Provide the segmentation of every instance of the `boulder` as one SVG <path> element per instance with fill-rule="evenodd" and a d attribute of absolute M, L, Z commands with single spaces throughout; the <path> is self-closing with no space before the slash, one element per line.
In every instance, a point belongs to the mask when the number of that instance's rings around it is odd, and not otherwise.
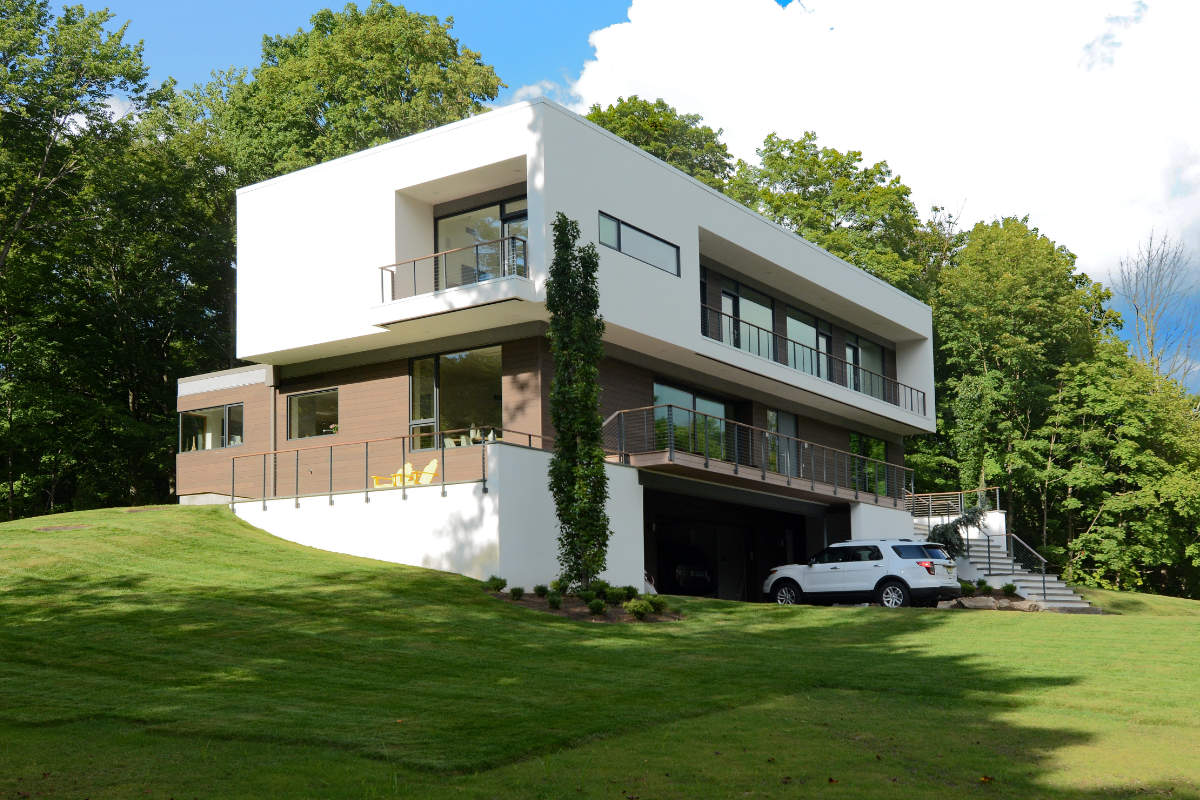
<path fill-rule="evenodd" d="M 998 607 L 995 598 L 988 597 L 960 597 L 956 602 L 956 607 L 960 608 L 978 610 L 994 610 Z"/>

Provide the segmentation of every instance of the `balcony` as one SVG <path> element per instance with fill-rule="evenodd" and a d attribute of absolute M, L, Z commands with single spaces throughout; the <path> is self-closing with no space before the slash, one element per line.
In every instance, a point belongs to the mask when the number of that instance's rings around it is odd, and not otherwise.
<path fill-rule="evenodd" d="M 384 303 L 451 289 L 475 285 L 502 278 L 517 277 L 528 278 L 527 241 L 519 236 L 509 236 L 504 238 L 488 241 L 403 261 L 380 267 L 380 302 Z"/>
<path fill-rule="evenodd" d="M 925 392 L 878 373 L 868 370 L 829 353 L 790 339 L 774 331 L 763 328 L 702 303 L 701 308 L 701 331 L 703 335 L 755 356 L 825 380 L 886 402 L 922 416 L 926 416 L 926 399 Z"/>
<path fill-rule="evenodd" d="M 858 501 L 904 508 L 904 499 L 913 489 L 913 473 L 911 469 L 813 443 L 728 419 L 716 417 L 676 405 L 659 405 L 616 412 L 605 421 L 603 431 L 604 448 L 618 463 L 690 477 L 733 484 L 828 502 L 832 499 Z"/>

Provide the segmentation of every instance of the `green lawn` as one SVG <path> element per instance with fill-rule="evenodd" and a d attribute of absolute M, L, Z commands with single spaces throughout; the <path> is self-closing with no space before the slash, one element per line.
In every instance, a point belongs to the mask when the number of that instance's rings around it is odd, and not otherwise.
<path fill-rule="evenodd" d="M 574 622 L 510 606 L 483 593 L 477 582 L 456 576 L 335 555 L 282 542 L 236 521 L 222 508 L 171 508 L 133 513 L 114 509 L 0 524 L 0 798 L 472 797 L 491 798 L 957 797 L 1070 798 L 1154 795 L 1200 798 L 1200 620 L 1196 603 L 1106 593 L 1102 602 L 1122 614 L 1105 616 L 794 607 L 689 601 L 684 622 L 618 626 Z M 87 524 L 87 529 L 38 532 L 36 526 Z"/>

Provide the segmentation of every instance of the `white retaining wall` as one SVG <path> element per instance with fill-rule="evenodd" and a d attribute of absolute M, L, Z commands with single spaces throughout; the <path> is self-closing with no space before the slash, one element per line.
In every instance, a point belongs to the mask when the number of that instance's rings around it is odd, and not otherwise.
<path fill-rule="evenodd" d="M 445 498 L 440 486 L 370 491 L 367 503 L 362 492 L 335 495 L 331 505 L 327 496 L 300 498 L 298 509 L 293 498 L 262 501 L 237 502 L 234 512 L 245 521 L 281 538 L 321 549 L 387 561 L 454 572 L 482 579 L 494 573 L 528 589 L 539 583 L 548 584 L 557 574 L 557 520 L 546 480 L 550 453 L 497 443 L 487 445 L 487 492 L 482 481 L 445 486 Z M 608 513 L 613 534 L 608 549 L 608 570 L 601 576 L 613 584 L 642 586 L 644 571 L 642 492 L 635 469 L 606 464 L 609 481 Z"/>
<path fill-rule="evenodd" d="M 852 539 L 909 538 L 913 537 L 913 517 L 903 508 L 891 508 L 853 501 L 850 505 L 850 530 Z"/>

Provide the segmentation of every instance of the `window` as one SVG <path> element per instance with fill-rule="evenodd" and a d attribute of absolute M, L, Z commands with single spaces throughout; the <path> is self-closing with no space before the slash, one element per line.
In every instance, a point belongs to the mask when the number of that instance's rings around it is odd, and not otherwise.
<path fill-rule="evenodd" d="M 883 376 L 884 364 L 884 349 L 880 345 L 851 333 L 846 333 L 846 360 L 849 368 L 846 383 L 849 388 L 883 399 L 885 391 L 885 380 Z"/>
<path fill-rule="evenodd" d="M 518 198 L 439 218 L 435 223 L 435 250 L 445 254 L 436 259 L 435 289 L 441 290 L 511 275 L 527 276 L 525 244 L 528 236 L 527 203 L 526 198 Z"/>
<path fill-rule="evenodd" d="M 180 412 L 179 452 L 217 449 L 241 445 L 243 441 L 243 404 L 238 403 Z"/>
<path fill-rule="evenodd" d="M 768 469 L 783 474 L 789 474 L 794 477 L 799 475 L 800 459 L 800 442 L 795 439 L 798 431 L 798 419 L 796 415 L 773 409 L 767 409 L 767 430 L 781 435 L 777 437 L 769 437 L 767 451 Z"/>
<path fill-rule="evenodd" d="M 885 441 L 855 432 L 850 432 L 850 452 L 870 460 L 855 459 L 853 466 L 854 485 L 861 491 L 873 492 L 884 496 L 888 496 L 888 471 L 885 463 L 887 456 L 887 446 Z"/>
<path fill-rule="evenodd" d="M 600 243 L 676 276 L 680 275 L 679 256 L 679 248 L 672 244 L 601 212 L 599 218 Z"/>
<path fill-rule="evenodd" d="M 338 430 L 338 391 L 337 388 L 309 393 L 288 396 L 288 439 L 296 439 L 335 434 Z"/>
<path fill-rule="evenodd" d="M 669 413 L 671 425 L 674 429 L 673 444 L 676 449 L 707 455 L 711 458 L 725 460 L 725 450 L 733 444 L 726 441 L 726 429 L 725 420 L 729 414 L 724 401 L 697 394 L 688 390 L 656 382 L 653 387 L 655 411 L 655 449 L 668 449 L 671 442 L 668 431 L 668 409 L 662 406 L 673 406 Z"/>
<path fill-rule="evenodd" d="M 502 373 L 501 346 L 484 348 L 421 358 L 412 360 L 410 379 L 410 430 L 414 449 L 464 446 L 502 438 Z"/>

